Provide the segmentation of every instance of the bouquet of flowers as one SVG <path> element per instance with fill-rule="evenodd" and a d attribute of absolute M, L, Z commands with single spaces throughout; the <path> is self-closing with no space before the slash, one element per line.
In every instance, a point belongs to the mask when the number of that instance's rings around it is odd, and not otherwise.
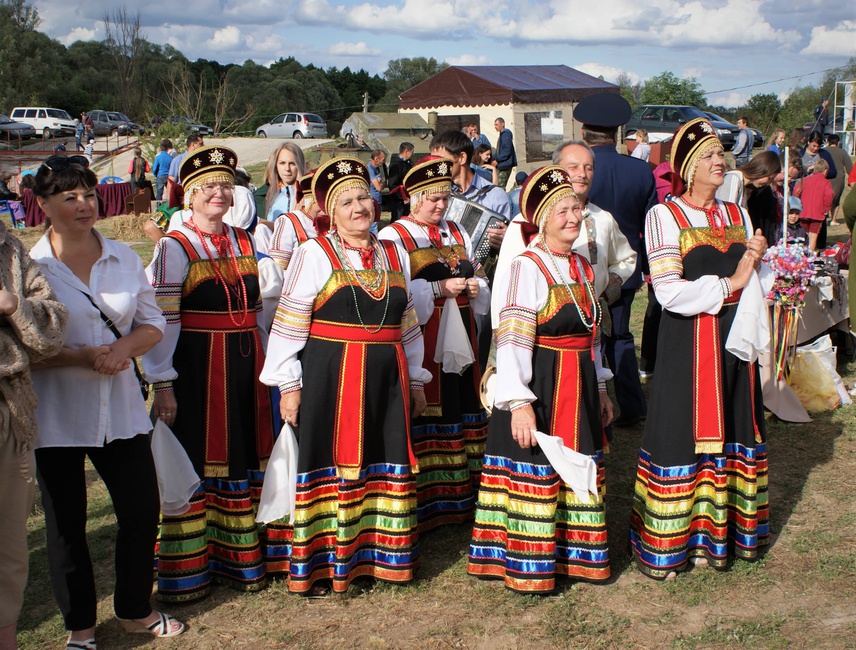
<path fill-rule="evenodd" d="M 800 243 L 788 244 L 783 240 L 776 245 L 769 248 L 764 257 L 774 274 L 775 280 L 766 298 L 774 302 L 774 311 L 772 337 L 772 349 L 776 366 L 776 375 L 777 381 L 782 378 L 796 351 L 798 323 L 805 300 L 805 295 L 816 272 L 814 265 L 815 255 L 808 247 Z"/>

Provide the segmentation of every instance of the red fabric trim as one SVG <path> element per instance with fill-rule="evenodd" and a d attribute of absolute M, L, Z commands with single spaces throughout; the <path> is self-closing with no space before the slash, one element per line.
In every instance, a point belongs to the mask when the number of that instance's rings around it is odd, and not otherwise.
<path fill-rule="evenodd" d="M 722 367 L 719 325 L 718 317 L 708 314 L 699 314 L 694 319 L 693 364 L 693 425 L 695 443 L 713 443 L 724 444 L 723 402 L 721 373 Z"/>
<path fill-rule="evenodd" d="M 580 351 L 572 349 L 558 351 L 556 369 L 556 379 L 553 396 L 553 409 L 551 423 L 551 434 L 560 436 L 567 447 L 575 451 L 579 451 L 579 420 L 581 404 L 581 394 Z"/>
<path fill-rule="evenodd" d="M 360 325 L 345 325 L 319 320 L 313 320 L 310 325 L 309 336 L 317 338 L 321 338 L 350 343 L 370 344 L 375 343 L 396 343 L 401 341 L 401 326 L 385 326 L 375 333 L 369 333 Z"/>
<path fill-rule="evenodd" d="M 687 217 L 681 208 L 673 201 L 668 201 L 663 204 L 667 207 L 674 217 L 680 229 L 688 229 L 692 227 Z"/>
<path fill-rule="evenodd" d="M 399 236 L 402 242 L 402 245 L 407 253 L 417 249 L 418 245 L 412 235 L 403 224 L 396 222 L 390 225 L 396 232 Z"/>
<path fill-rule="evenodd" d="M 445 304 L 445 298 L 435 300 L 434 312 L 423 328 L 424 350 L 422 367 L 431 373 L 432 379 L 424 385 L 424 392 L 428 407 L 439 407 L 441 402 L 441 372 L 440 365 L 434 360 L 437 344 L 442 305 Z"/>
<path fill-rule="evenodd" d="M 205 466 L 222 466 L 228 469 L 229 429 L 229 418 L 226 383 L 228 371 L 226 353 L 225 337 L 216 335 L 210 337 L 209 350 L 209 365 L 206 413 L 206 429 L 209 433 L 206 437 Z"/>
<path fill-rule="evenodd" d="M 177 241 L 181 244 L 189 258 L 190 262 L 201 259 L 199 255 L 188 238 L 183 232 L 177 231 L 166 233 L 165 237 L 169 237 Z"/>
<path fill-rule="evenodd" d="M 450 234 L 460 246 L 465 246 L 465 242 L 463 236 L 457 223 L 452 221 L 446 221 L 447 225 L 449 228 Z"/>
<path fill-rule="evenodd" d="M 243 331 L 256 326 L 256 312 L 248 312 L 247 319 L 243 324 L 236 326 L 228 314 L 218 313 L 214 314 L 206 313 L 196 313 L 184 311 L 181 314 L 181 326 L 183 330 L 226 331 Z"/>
<path fill-rule="evenodd" d="M 386 255 L 389 267 L 390 270 L 394 272 L 403 272 L 402 266 L 396 251 L 396 245 L 394 242 L 386 240 L 379 240 L 380 243 Z"/>
<path fill-rule="evenodd" d="M 230 229 L 235 233 L 241 256 L 248 256 L 255 257 L 255 253 L 254 253 L 250 234 L 245 229 L 234 228 L 230 226 Z"/>
<path fill-rule="evenodd" d="M 302 244 L 309 239 L 308 235 L 300 220 L 299 216 L 294 213 L 284 213 L 284 216 L 290 221 L 294 228 L 297 236 L 298 244 Z"/>
<path fill-rule="evenodd" d="M 316 240 L 326 254 L 331 264 L 334 271 L 344 269 L 331 243 L 327 237 L 318 237 Z"/>
<path fill-rule="evenodd" d="M 349 469 L 358 472 L 362 468 L 363 452 L 364 396 L 365 385 L 364 380 L 366 360 L 366 346 L 359 343 L 346 343 L 343 352 L 334 431 L 334 460 L 337 468 Z"/>
<path fill-rule="evenodd" d="M 396 359 L 398 367 L 400 386 L 404 403 L 405 419 L 406 426 L 405 431 L 409 461 L 412 469 L 418 472 L 418 461 L 416 457 L 412 440 L 411 429 L 411 408 L 409 378 L 409 369 L 405 352 L 402 345 L 396 345 Z"/>
<path fill-rule="evenodd" d="M 274 427 L 270 388 L 256 378 L 255 386 L 258 420 L 256 424 L 256 447 L 259 460 L 267 459 L 271 455 L 274 443 L 273 431 Z M 252 332 L 255 342 L 255 365 L 257 369 L 263 368 L 265 360 L 264 353 L 257 329 Z"/>
<path fill-rule="evenodd" d="M 749 374 L 750 396 L 750 401 L 752 412 L 752 420 L 755 438 L 756 443 L 762 443 L 763 442 L 760 430 L 757 424 L 755 402 L 755 394 L 756 376 L 755 372 L 756 364 L 754 363 L 747 364 Z"/>

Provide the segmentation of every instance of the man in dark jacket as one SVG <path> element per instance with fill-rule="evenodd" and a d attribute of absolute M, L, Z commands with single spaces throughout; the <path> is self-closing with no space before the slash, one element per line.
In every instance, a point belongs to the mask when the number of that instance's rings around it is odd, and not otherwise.
<path fill-rule="evenodd" d="M 495 157 L 497 163 L 498 179 L 498 186 L 505 191 L 511 170 L 517 165 L 517 160 L 513 140 L 513 135 L 511 131 L 505 128 L 505 120 L 500 117 L 495 120 L 494 125 L 495 129 L 499 134 Z"/>
<path fill-rule="evenodd" d="M 583 140 L 591 146 L 595 159 L 595 172 L 588 198 L 602 209 L 612 214 L 624 235 L 637 254 L 637 269 L 622 286 L 621 297 L 610 306 L 613 333 L 603 339 L 605 353 L 614 375 L 616 396 L 620 409 L 620 415 L 613 423 L 619 427 L 627 427 L 644 420 L 647 414 L 647 405 L 640 381 L 633 334 L 630 330 L 630 315 L 633 298 L 643 282 L 642 274 L 647 272 L 647 260 L 644 242 L 645 215 L 657 202 L 654 176 L 648 163 L 618 153 L 616 149 L 617 129 L 629 120 L 631 111 L 630 104 L 618 94 L 598 93 L 583 99 L 574 110 L 574 119 L 582 124 Z"/>
<path fill-rule="evenodd" d="M 409 200 L 404 199 L 402 183 L 405 176 L 412 168 L 411 158 L 414 151 L 414 145 L 409 142 L 402 142 L 399 147 L 399 152 L 397 156 L 393 156 L 389 168 L 388 184 L 389 190 L 388 198 L 391 215 L 390 223 L 394 222 L 403 216 L 410 215 Z"/>

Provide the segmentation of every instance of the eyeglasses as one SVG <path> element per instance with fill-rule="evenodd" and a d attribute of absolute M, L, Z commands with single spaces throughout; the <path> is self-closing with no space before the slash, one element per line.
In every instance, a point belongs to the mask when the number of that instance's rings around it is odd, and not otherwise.
<path fill-rule="evenodd" d="M 42 164 L 52 172 L 58 172 L 66 170 L 71 164 L 76 164 L 81 166 L 85 169 L 89 168 L 89 161 L 85 156 L 77 155 L 70 156 L 52 156 L 46 159 Z"/>
<path fill-rule="evenodd" d="M 201 192 L 207 197 L 213 197 L 219 189 L 221 191 L 225 194 L 231 194 L 235 188 L 233 184 L 224 183 L 222 184 L 205 184 L 200 187 Z"/>

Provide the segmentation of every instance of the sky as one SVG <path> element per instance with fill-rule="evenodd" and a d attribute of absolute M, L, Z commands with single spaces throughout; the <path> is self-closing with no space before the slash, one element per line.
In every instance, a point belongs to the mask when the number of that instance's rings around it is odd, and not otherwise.
<path fill-rule="evenodd" d="M 432 57 L 453 65 L 566 65 L 613 82 L 623 72 L 637 83 L 668 70 L 680 77 L 696 77 L 712 105 L 739 106 L 755 93 L 775 93 L 783 99 L 798 85 L 817 84 L 827 69 L 846 64 L 856 53 L 856 0 L 516 0 L 182 0 L 150 0 L 145 3 L 127 5 L 130 12 L 140 10 L 145 39 L 158 44 L 171 44 L 190 59 L 204 58 L 222 63 L 242 63 L 250 59 L 263 66 L 290 55 L 305 65 L 358 69 L 382 75 L 389 60 L 407 57 Z M 104 39 L 103 15 L 118 4 L 115 0 L 34 0 L 43 22 L 39 29 L 66 45 L 78 40 Z"/>

